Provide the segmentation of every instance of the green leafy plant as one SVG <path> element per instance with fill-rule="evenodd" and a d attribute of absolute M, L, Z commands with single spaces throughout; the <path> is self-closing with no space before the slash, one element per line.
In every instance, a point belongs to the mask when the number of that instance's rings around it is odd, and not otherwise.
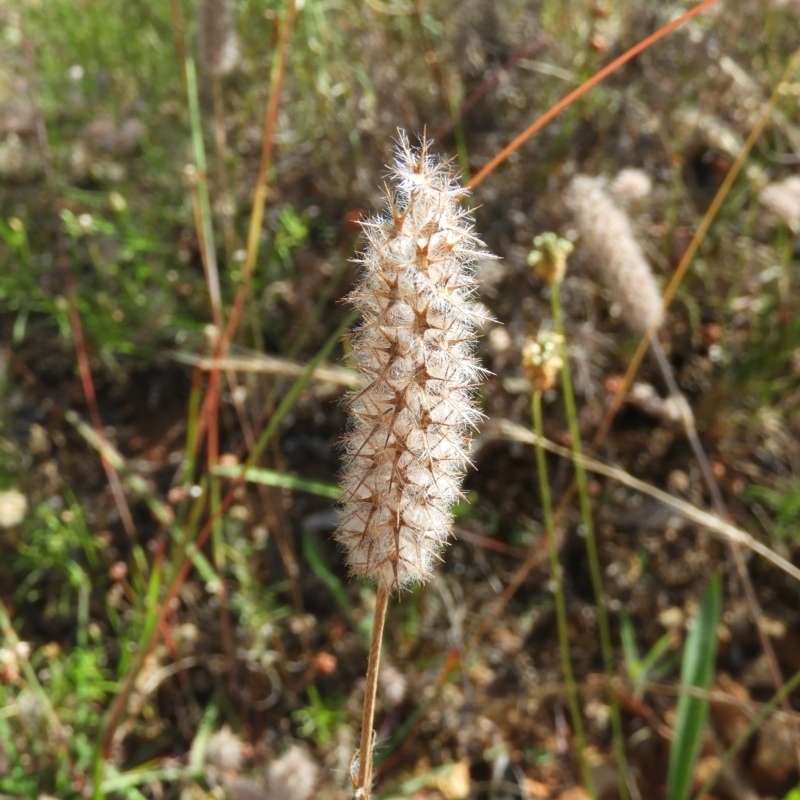
<path fill-rule="evenodd" d="M 693 772 L 699 753 L 708 707 L 708 699 L 688 693 L 692 690 L 708 691 L 713 678 L 717 643 L 716 631 L 721 609 L 722 594 L 720 577 L 716 574 L 706 588 L 697 614 L 686 641 L 682 663 L 680 687 L 683 691 L 678 701 L 674 737 L 668 766 L 667 795 L 668 800 L 687 800 L 692 784 Z"/>
<path fill-rule="evenodd" d="M 770 488 L 759 486 L 753 486 L 748 489 L 748 493 L 751 497 L 761 500 L 772 510 L 775 515 L 770 528 L 772 535 L 779 539 L 789 539 L 800 540 L 800 486 L 796 481 L 786 480 L 779 484 L 777 488 Z"/>
<path fill-rule="evenodd" d="M 620 631 L 626 667 L 629 677 L 634 687 L 635 696 L 640 697 L 643 693 L 646 682 L 660 680 L 670 673 L 676 664 L 677 658 L 668 655 L 673 643 L 673 637 L 670 633 L 666 633 L 656 641 L 644 657 L 640 656 L 636 640 L 634 628 L 630 615 L 623 609 L 620 616 Z"/>

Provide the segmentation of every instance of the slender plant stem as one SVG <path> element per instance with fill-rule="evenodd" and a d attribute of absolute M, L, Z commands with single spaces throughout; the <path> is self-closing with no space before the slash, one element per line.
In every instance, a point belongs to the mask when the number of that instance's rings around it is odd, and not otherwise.
<path fill-rule="evenodd" d="M 371 791 L 373 764 L 373 727 L 381 647 L 386 614 L 389 598 L 389 589 L 379 588 L 377 594 L 368 662 L 362 722 L 358 783 L 355 796 L 361 800 L 369 800 Z"/>
<path fill-rule="evenodd" d="M 758 633 L 760 642 L 768 663 L 773 681 L 778 690 L 782 689 L 784 681 L 777 655 L 763 623 L 763 613 L 739 544 L 730 540 L 727 544 L 729 556 L 733 561 Z M 698 463 L 715 510 L 719 517 L 727 521 L 731 518 L 691 415 L 683 414 L 683 420 L 685 433 Z M 657 336 L 651 338 L 651 346 L 671 395 L 680 401 L 683 399 L 670 363 Z M 790 730 L 795 752 L 795 759 L 800 767 L 800 736 L 795 730 Z M 787 697 L 783 699 L 783 707 L 786 712 L 792 711 Z"/>
<path fill-rule="evenodd" d="M 747 728 L 740 733 L 724 754 L 715 768 L 707 778 L 694 800 L 705 800 L 719 777 L 730 764 L 739 752 L 775 709 L 780 704 L 787 700 L 792 692 L 800 685 L 800 672 L 797 672 L 759 711 L 751 721 Z"/>
<path fill-rule="evenodd" d="M 683 415 L 683 420 L 686 436 L 697 460 L 716 512 L 725 520 L 728 516 L 727 511 L 717 482 L 713 475 L 709 462 L 698 436 L 694 422 L 690 415 Z M 683 397 L 679 388 L 669 361 L 657 336 L 653 336 L 651 340 L 651 347 L 671 395 L 678 401 L 682 401 Z"/>
<path fill-rule="evenodd" d="M 195 65 L 192 57 L 187 55 L 185 63 L 185 72 L 187 84 L 188 103 L 190 112 L 192 140 L 196 170 L 196 188 L 199 205 L 197 218 L 198 234 L 201 244 L 201 253 L 209 295 L 213 321 L 218 330 L 222 330 L 223 314 L 219 274 L 214 239 L 206 157 L 203 139 Z"/>
<path fill-rule="evenodd" d="M 581 772 L 586 790 L 593 799 L 597 797 L 593 781 L 586 758 L 586 742 L 582 717 L 570 656 L 565 598 L 563 589 L 562 570 L 559 562 L 545 452 L 540 442 L 535 445 L 540 493 L 550 560 L 551 573 L 554 589 L 554 595 L 560 652 L 568 702 L 577 744 L 578 756 Z M 541 392 L 533 391 L 531 405 L 535 432 L 539 438 L 544 438 L 541 402 Z"/>
<path fill-rule="evenodd" d="M 607 612 L 605 604 L 599 560 L 585 470 L 580 462 L 575 460 L 576 479 L 591 579 L 597 610 L 599 632 L 604 669 L 609 679 L 609 699 L 614 746 L 618 769 L 620 800 L 628 800 L 629 794 L 627 783 L 628 771 L 620 712 L 612 683 L 613 673 L 613 651 Z M 567 354 L 563 352 L 562 376 L 563 392 L 572 450 L 578 455 L 583 455 L 575 401 Z M 560 298 L 560 287 L 556 281 L 550 285 L 552 311 L 556 332 L 563 337 L 564 330 Z"/>

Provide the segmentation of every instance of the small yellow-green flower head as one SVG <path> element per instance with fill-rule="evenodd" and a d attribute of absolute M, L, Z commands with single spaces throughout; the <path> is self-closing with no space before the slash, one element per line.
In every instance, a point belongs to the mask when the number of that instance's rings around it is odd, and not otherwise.
<path fill-rule="evenodd" d="M 539 276 L 549 283 L 561 283 L 566 270 L 567 260 L 574 248 L 572 243 L 552 232 L 548 232 L 535 237 L 533 241 L 533 248 L 528 255 L 527 264 L 533 268 Z"/>
<path fill-rule="evenodd" d="M 540 331 L 536 339 L 531 339 L 527 341 L 522 350 L 521 362 L 525 375 L 533 392 L 542 392 L 546 391 L 554 386 L 563 363 L 560 353 L 564 339 L 561 335 L 547 331 Z"/>

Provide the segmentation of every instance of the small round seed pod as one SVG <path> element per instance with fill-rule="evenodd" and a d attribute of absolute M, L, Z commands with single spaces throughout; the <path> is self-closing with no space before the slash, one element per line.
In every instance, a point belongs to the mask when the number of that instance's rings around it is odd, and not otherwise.
<path fill-rule="evenodd" d="M 562 336 L 551 332 L 540 331 L 536 339 L 529 339 L 523 347 L 521 361 L 524 372 L 533 392 L 544 392 L 552 388 L 564 363 L 559 353 L 564 340 Z"/>
<path fill-rule="evenodd" d="M 566 272 L 567 260 L 574 248 L 572 242 L 559 237 L 554 233 L 548 232 L 535 237 L 533 242 L 534 249 L 528 254 L 527 262 L 542 279 L 549 283 L 561 283 Z"/>

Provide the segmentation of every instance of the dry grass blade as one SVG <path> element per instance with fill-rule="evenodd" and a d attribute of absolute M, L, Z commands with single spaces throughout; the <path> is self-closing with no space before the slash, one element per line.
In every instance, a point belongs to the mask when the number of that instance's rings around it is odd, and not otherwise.
<path fill-rule="evenodd" d="M 275 375 L 286 377 L 298 377 L 306 371 L 305 365 L 286 359 L 266 354 L 261 354 L 254 351 L 252 355 L 227 356 L 218 358 L 197 355 L 171 349 L 166 355 L 178 362 L 196 367 L 203 371 L 221 370 L 239 372 Z M 356 372 L 348 368 L 328 365 L 319 365 L 310 376 L 312 380 L 331 383 L 347 388 L 352 388 L 359 385 L 359 378 Z"/>
<path fill-rule="evenodd" d="M 700 509 L 636 478 L 620 468 L 607 465 L 587 456 L 576 456 L 570 450 L 538 436 L 524 427 L 506 420 L 498 420 L 487 425 L 481 438 L 503 438 L 533 445 L 539 444 L 545 449 L 559 456 L 582 464 L 586 469 L 609 478 L 660 501 L 691 522 L 703 527 L 723 540 L 740 544 L 758 554 L 800 582 L 800 569 L 745 532 L 715 515 Z"/>

